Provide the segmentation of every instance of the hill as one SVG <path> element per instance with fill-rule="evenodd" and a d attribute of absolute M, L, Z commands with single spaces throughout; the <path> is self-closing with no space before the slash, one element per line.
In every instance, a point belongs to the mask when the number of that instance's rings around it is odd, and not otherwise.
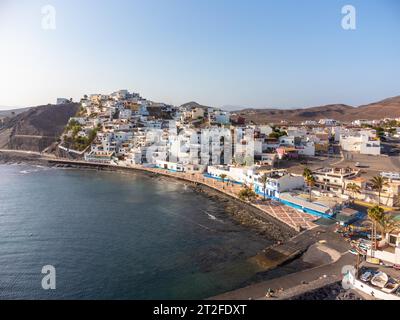
<path fill-rule="evenodd" d="M 65 126 L 68 122 L 69 118 L 75 115 L 79 109 L 80 104 L 74 103 L 59 105 L 47 105 L 29 108 L 28 110 L 18 114 L 11 118 L 6 118 L 0 127 L 0 149 L 10 149 L 36 151 L 42 151 L 56 141 L 63 131 Z"/>
<path fill-rule="evenodd" d="M 279 122 L 283 120 L 296 123 L 308 120 L 317 120 L 325 118 L 330 118 L 345 122 L 360 119 L 365 119 L 369 120 L 380 119 L 388 117 L 400 117 L 400 96 L 390 98 L 377 102 L 366 105 L 355 107 L 343 104 L 336 104 L 298 109 L 253 109 L 249 108 L 236 111 L 234 113 L 243 117 L 248 121 L 252 121 L 255 123 L 262 123 Z"/>
<path fill-rule="evenodd" d="M 191 109 L 198 108 L 208 109 L 210 107 L 206 106 L 205 106 L 193 101 L 189 102 L 181 105 L 181 106 L 179 107 Z"/>
<path fill-rule="evenodd" d="M 0 119 L 9 118 L 26 111 L 29 110 L 29 107 L 25 108 L 20 108 L 16 109 L 2 110 L 0 108 Z"/>

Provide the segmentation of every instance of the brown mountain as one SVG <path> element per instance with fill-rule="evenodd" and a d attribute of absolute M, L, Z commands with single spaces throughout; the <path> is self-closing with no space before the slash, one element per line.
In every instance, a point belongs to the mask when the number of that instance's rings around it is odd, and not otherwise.
<path fill-rule="evenodd" d="M 3 123 L 0 123 L 0 149 L 11 149 L 35 151 L 42 151 L 56 141 L 63 131 L 65 126 L 68 122 L 69 118 L 75 115 L 79 109 L 80 104 L 74 103 L 59 105 L 45 105 L 31 108 L 24 112 L 18 114 L 13 117 L 4 119 Z"/>
<path fill-rule="evenodd" d="M 322 106 L 299 109 L 245 109 L 233 112 L 236 114 L 243 117 L 248 121 L 252 121 L 255 123 L 261 123 L 280 122 L 282 119 L 290 122 L 300 122 L 308 120 L 317 120 L 325 118 L 330 118 L 345 122 L 360 119 L 365 119 L 369 120 L 380 119 L 388 117 L 400 117 L 400 96 L 396 97 L 390 98 L 377 102 L 357 107 L 341 104 L 337 104 Z"/>
<path fill-rule="evenodd" d="M 189 108 L 187 109 L 201 108 L 206 109 L 210 107 L 206 106 L 205 106 L 198 103 L 194 101 L 192 101 L 181 105 L 180 107 Z"/>

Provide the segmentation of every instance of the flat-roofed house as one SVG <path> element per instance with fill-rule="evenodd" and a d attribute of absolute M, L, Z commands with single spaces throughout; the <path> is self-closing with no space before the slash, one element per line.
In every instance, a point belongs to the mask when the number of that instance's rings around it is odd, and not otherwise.
<path fill-rule="evenodd" d="M 346 180 L 354 178 L 359 174 L 359 170 L 354 169 L 350 168 L 332 168 L 326 167 L 328 168 L 321 168 L 313 171 L 312 173 L 315 179 L 315 186 L 321 190 L 326 191 L 331 191 L 337 193 L 343 194 L 346 187 Z"/>

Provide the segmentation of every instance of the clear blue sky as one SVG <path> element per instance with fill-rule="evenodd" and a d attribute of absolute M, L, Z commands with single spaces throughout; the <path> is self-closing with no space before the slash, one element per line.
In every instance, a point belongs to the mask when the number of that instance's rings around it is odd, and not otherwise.
<path fill-rule="evenodd" d="M 178 104 L 193 100 L 212 106 L 237 105 L 252 107 L 299 107 L 340 102 L 357 105 L 400 94 L 400 1 L 396 0 L 278 0 L 161 0 L 119 1 L 83 0 L 0 0 L 0 106 L 37 105 L 55 101 L 56 97 L 71 97 L 78 99 L 85 93 L 108 92 L 124 88 L 138 92 L 148 99 Z M 341 26 L 341 7 L 347 4 L 355 6 L 357 13 L 357 30 L 344 31 Z M 52 4 L 56 10 L 56 30 L 46 31 L 41 28 L 42 5 Z"/>

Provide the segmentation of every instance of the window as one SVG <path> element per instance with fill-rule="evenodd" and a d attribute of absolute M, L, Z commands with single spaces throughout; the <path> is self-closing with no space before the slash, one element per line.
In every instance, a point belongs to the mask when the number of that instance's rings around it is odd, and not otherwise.
<path fill-rule="evenodd" d="M 394 245 L 395 246 L 397 241 L 397 237 L 393 235 L 389 235 L 389 243 L 390 245 Z"/>

